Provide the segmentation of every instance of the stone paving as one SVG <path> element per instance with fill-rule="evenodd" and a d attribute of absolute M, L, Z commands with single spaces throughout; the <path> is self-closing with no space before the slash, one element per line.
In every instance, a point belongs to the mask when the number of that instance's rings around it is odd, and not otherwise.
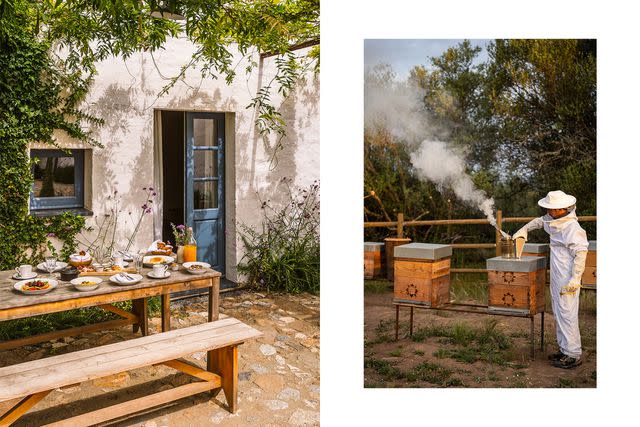
<path fill-rule="evenodd" d="M 240 426 L 252 424 L 266 427 L 319 425 L 320 412 L 319 361 L 319 297 L 306 294 L 301 295 L 271 294 L 241 291 L 221 295 L 220 312 L 237 318 L 263 332 L 264 336 L 239 346 L 239 410 L 232 415 L 225 408 L 226 401 L 222 392 L 214 399 L 210 399 L 204 394 L 184 399 L 171 406 L 121 421 L 115 424 L 119 426 L 157 427 L 166 426 Z M 30 426 L 38 425 L 144 395 L 152 387 L 158 392 L 190 381 L 190 377 L 164 366 L 157 366 L 132 371 L 54 391 L 35 407 L 15 425 Z M 132 338 L 131 327 L 74 337 L 0 353 L 2 366 Z M 198 297 L 172 302 L 172 328 L 179 328 L 206 322 L 206 297 Z M 204 368 L 206 364 L 205 352 L 192 354 L 188 359 Z M 158 330 L 160 318 L 150 318 L 150 329 Z M 59 409 L 53 408 L 61 403 L 66 405 Z"/>

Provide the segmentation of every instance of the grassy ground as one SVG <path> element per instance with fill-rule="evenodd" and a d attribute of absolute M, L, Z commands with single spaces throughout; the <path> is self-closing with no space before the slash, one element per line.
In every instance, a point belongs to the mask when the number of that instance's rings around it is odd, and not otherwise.
<path fill-rule="evenodd" d="M 415 312 L 414 334 L 409 336 L 408 312 L 401 311 L 398 342 L 394 340 L 393 283 L 385 280 L 366 280 L 364 284 L 365 294 L 365 334 L 364 353 L 365 387 L 558 387 L 596 387 L 596 291 L 581 291 L 580 318 L 584 365 L 576 370 L 559 370 L 548 363 L 545 355 L 555 351 L 554 319 L 551 315 L 550 299 L 547 291 L 545 352 L 540 352 L 539 317 L 537 318 L 535 339 L 537 351 L 535 360 L 529 357 L 530 331 L 527 319 L 499 316 L 487 316 L 435 310 L 419 310 Z M 486 278 L 481 274 L 456 274 L 452 275 L 451 292 L 452 300 L 487 304 Z"/>
<path fill-rule="evenodd" d="M 97 307 L 90 307 L 32 317 L 21 319 L 0 322 L 0 340 L 9 340 L 59 330 L 116 319 L 119 317 L 113 313 Z M 160 302 L 159 297 L 153 297 L 148 300 L 149 316 L 156 316 L 160 311 Z M 132 301 L 124 301 L 113 305 L 131 312 Z"/>

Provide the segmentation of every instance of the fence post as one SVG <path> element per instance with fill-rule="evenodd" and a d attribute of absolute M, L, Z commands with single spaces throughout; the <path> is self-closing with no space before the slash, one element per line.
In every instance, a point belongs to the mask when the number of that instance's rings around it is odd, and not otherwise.
<path fill-rule="evenodd" d="M 398 213 L 397 216 L 397 237 L 399 238 L 403 238 L 403 229 L 404 217 L 403 213 Z"/>
<path fill-rule="evenodd" d="M 496 239 L 496 256 L 500 256 L 502 254 L 501 251 L 501 247 L 500 242 L 502 237 L 500 232 L 498 230 L 502 230 L 502 212 L 501 210 L 497 210 L 496 217 L 496 226 L 499 229 L 495 231 Z"/>

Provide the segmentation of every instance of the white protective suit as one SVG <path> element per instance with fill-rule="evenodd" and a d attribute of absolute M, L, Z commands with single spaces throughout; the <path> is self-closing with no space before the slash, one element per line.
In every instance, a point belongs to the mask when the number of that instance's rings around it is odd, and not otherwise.
<path fill-rule="evenodd" d="M 574 210 L 562 218 L 554 219 L 548 214 L 532 220 L 514 234 L 514 238 L 521 237 L 527 238 L 528 231 L 543 228 L 550 236 L 550 288 L 553 312 L 555 316 L 557 340 L 562 353 L 571 357 L 580 358 L 582 351 L 578 320 L 579 304 L 579 294 L 581 279 L 585 266 L 588 244 L 586 232 L 579 224 Z"/>

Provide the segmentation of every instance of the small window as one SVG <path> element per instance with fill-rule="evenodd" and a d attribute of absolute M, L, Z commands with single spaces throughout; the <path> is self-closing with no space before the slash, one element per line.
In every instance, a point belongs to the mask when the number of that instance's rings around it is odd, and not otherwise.
<path fill-rule="evenodd" d="M 32 169 L 34 180 L 31 195 L 31 210 L 61 209 L 70 208 L 82 208 L 84 199 L 84 150 L 71 150 L 67 151 L 57 150 L 31 150 L 31 158 L 36 158 L 37 160 Z"/>

